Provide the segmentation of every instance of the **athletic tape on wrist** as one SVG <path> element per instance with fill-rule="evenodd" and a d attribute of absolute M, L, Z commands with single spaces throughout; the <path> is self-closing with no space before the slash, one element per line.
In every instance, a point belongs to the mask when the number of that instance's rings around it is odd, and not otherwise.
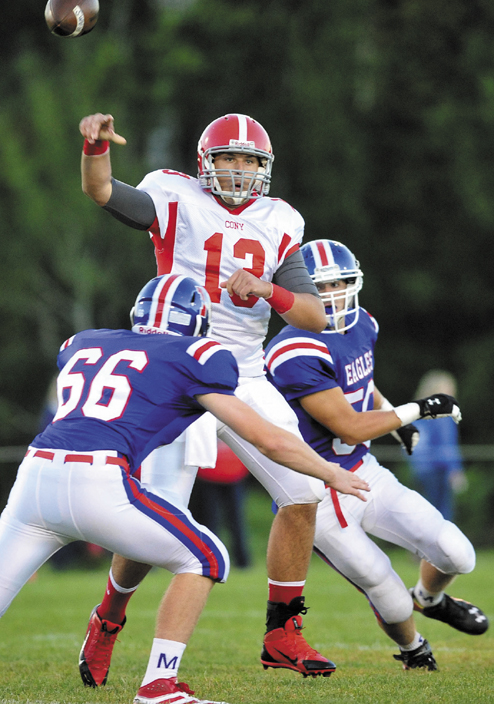
<path fill-rule="evenodd" d="M 382 397 L 382 402 L 380 407 L 379 410 L 384 411 L 388 411 L 395 410 L 394 406 L 389 402 L 386 398 Z"/>
<path fill-rule="evenodd" d="M 406 404 L 392 408 L 398 417 L 401 421 L 401 425 L 404 426 L 414 422 L 420 418 L 420 407 L 418 403 L 414 402 L 411 402 Z"/>
<path fill-rule="evenodd" d="M 109 141 L 105 140 L 97 140 L 93 143 L 91 143 L 85 138 L 83 148 L 83 153 L 88 156 L 104 154 L 109 148 Z"/>
<path fill-rule="evenodd" d="M 265 299 L 274 310 L 280 314 L 283 314 L 287 312 L 292 308 L 295 298 L 293 293 L 275 284 L 272 284 L 272 293 L 270 297 Z"/>

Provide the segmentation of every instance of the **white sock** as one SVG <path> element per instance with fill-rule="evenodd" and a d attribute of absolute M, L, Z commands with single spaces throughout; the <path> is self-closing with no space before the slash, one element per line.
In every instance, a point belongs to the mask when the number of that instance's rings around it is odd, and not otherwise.
<path fill-rule="evenodd" d="M 133 587 L 129 588 L 123 588 L 115 581 L 111 567 L 109 573 L 109 578 L 111 582 L 114 589 L 118 592 L 122 594 L 126 594 L 136 591 L 140 583 Z"/>
<path fill-rule="evenodd" d="M 143 686 L 155 680 L 176 677 L 180 663 L 186 644 L 180 642 L 154 638 L 147 669 L 143 680 L 141 686 Z"/>
<path fill-rule="evenodd" d="M 414 589 L 414 596 L 421 606 L 426 607 L 435 606 L 442 600 L 444 592 L 442 591 L 435 593 L 429 592 L 424 586 L 420 578 L 419 579 Z"/>
<path fill-rule="evenodd" d="M 424 638 L 417 632 L 416 633 L 414 639 L 411 643 L 405 646 L 399 645 L 401 651 L 412 651 L 418 648 L 424 642 Z"/>

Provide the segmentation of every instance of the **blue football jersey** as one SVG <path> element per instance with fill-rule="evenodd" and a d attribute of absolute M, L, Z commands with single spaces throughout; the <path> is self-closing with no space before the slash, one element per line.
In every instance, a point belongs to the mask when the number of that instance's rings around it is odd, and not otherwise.
<path fill-rule="evenodd" d="M 348 470 L 354 467 L 369 450 L 370 441 L 352 447 L 347 445 L 309 415 L 300 405 L 299 398 L 339 386 L 354 409 L 359 412 L 373 409 L 374 398 L 373 391 L 374 348 L 378 332 L 378 323 L 361 307 L 358 322 L 344 334 L 325 332 L 313 334 L 287 325 L 266 347 L 266 365 L 268 378 L 285 397 L 298 416 L 300 430 L 306 442 L 326 460 L 336 462 Z"/>
<path fill-rule="evenodd" d="M 170 443 L 206 411 L 195 399 L 195 395 L 214 392 L 233 395 L 238 382 L 238 369 L 234 356 L 219 343 L 209 338 L 182 337 L 167 335 L 140 335 L 127 330 L 84 330 L 62 344 L 57 361 L 60 372 L 57 381 L 58 409 L 51 424 L 31 443 L 33 447 L 63 449 L 78 451 L 115 450 L 126 455 L 132 469 L 136 469 L 150 452 L 160 445 Z"/>

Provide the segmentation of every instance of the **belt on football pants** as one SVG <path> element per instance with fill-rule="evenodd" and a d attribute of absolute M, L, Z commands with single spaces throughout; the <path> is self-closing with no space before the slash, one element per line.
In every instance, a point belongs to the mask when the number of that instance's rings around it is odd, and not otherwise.
<path fill-rule="evenodd" d="M 332 500 L 337 518 L 341 527 L 344 528 L 348 526 L 342 511 L 339 500 L 338 495 L 336 490 L 330 487 L 330 491 Z M 362 459 L 347 471 L 354 472 L 364 463 Z"/>
<path fill-rule="evenodd" d="M 73 462 L 78 462 L 90 464 L 93 464 L 94 460 L 94 456 L 91 454 L 67 453 L 64 458 L 64 463 Z M 106 457 L 105 464 L 110 465 L 117 465 L 123 468 L 130 473 L 130 470 L 127 458 L 122 453 L 118 453 L 118 457 L 108 456 Z M 44 450 L 35 450 L 32 456 L 52 461 L 55 456 L 55 452 Z M 26 456 L 30 454 L 30 450 L 27 451 Z"/>

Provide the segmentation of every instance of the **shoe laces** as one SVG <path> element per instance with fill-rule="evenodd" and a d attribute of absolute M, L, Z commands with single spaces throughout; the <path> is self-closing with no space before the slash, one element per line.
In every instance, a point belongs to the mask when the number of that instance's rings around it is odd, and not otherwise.
<path fill-rule="evenodd" d="M 305 660 L 311 659 L 312 656 L 320 654 L 308 644 L 302 634 L 303 626 L 302 618 L 299 616 L 292 616 L 286 623 L 284 628 L 285 640 L 287 648 L 291 651 L 291 654 L 301 657 L 302 653 Z"/>
<path fill-rule="evenodd" d="M 117 638 L 117 633 L 121 630 L 119 626 L 111 630 L 108 630 L 107 623 L 106 621 L 102 620 L 100 629 L 96 627 L 96 632 L 94 638 L 91 638 L 88 644 L 90 648 L 93 661 L 99 664 L 106 665 L 108 659 L 111 655 L 114 644 Z"/>
<path fill-rule="evenodd" d="M 195 691 L 191 690 L 189 686 L 186 683 L 182 682 L 177 682 L 176 685 L 177 689 L 189 695 L 194 695 Z"/>

